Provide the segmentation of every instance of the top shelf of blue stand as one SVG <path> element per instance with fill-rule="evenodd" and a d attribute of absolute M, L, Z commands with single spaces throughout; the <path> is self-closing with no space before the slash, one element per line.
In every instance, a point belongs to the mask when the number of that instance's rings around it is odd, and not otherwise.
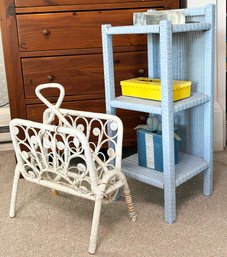
<path fill-rule="evenodd" d="M 106 29 L 106 34 L 112 35 L 129 34 L 145 34 L 154 33 L 159 34 L 160 32 L 160 25 L 140 25 L 120 26 L 116 26 L 112 27 L 110 24 Z M 198 31 L 205 31 L 210 29 L 212 24 L 203 22 L 202 23 L 198 22 L 199 23 L 193 22 L 192 23 L 188 23 L 175 25 L 172 25 L 172 32 L 175 33 L 183 32 Z"/>

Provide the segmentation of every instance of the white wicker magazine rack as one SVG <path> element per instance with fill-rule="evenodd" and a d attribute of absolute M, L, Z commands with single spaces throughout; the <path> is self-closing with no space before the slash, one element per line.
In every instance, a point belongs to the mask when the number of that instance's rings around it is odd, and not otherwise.
<path fill-rule="evenodd" d="M 10 122 L 10 131 L 16 155 L 17 161 L 13 186 L 10 210 L 10 217 L 14 217 L 18 184 L 20 173 L 27 180 L 40 185 L 48 187 L 54 190 L 60 191 L 95 201 L 94 212 L 89 247 L 89 251 L 92 255 L 96 250 L 98 228 L 102 201 L 111 201 L 114 197 L 120 188 L 123 188 L 126 202 L 128 207 L 129 215 L 132 220 L 136 220 L 136 214 L 133 206 L 129 188 L 125 177 L 121 170 L 123 125 L 120 119 L 114 115 L 86 112 L 64 109 L 59 109 L 64 97 L 64 88 L 59 84 L 52 83 L 40 85 L 36 89 L 36 95 L 49 107 L 44 113 L 43 123 L 39 123 L 20 119 L 15 119 Z M 53 106 L 41 93 L 42 90 L 48 88 L 58 88 L 61 92 L 57 103 Z M 106 153 L 102 150 L 106 148 Z M 58 125 L 51 125 L 54 123 Z"/>

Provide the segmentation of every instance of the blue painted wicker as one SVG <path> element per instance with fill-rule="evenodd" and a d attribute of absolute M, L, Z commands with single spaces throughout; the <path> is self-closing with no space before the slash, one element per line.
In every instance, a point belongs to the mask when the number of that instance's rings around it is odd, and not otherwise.
<path fill-rule="evenodd" d="M 112 27 L 111 25 L 102 25 L 103 55 L 105 86 L 106 109 L 107 113 L 116 114 L 116 108 L 138 111 L 153 114 L 160 114 L 162 118 L 162 133 L 163 141 L 165 146 L 163 150 L 164 166 L 164 171 L 163 173 L 145 168 L 138 165 L 136 156 L 132 156 L 125 159 L 122 163 L 122 171 L 128 176 L 148 184 L 164 189 L 164 199 L 165 221 L 172 224 L 176 219 L 176 187 L 203 171 L 204 178 L 203 185 L 203 193 L 206 195 L 211 195 L 213 191 L 213 109 L 214 87 L 214 59 L 215 47 L 214 43 L 215 33 L 215 5 L 207 5 L 207 7 L 187 9 L 180 9 L 184 12 L 186 19 L 186 24 L 173 25 L 168 20 L 161 21 L 159 25 L 123 26 Z M 114 73 L 113 48 L 112 36 L 124 34 L 147 34 L 148 70 L 148 77 L 155 77 L 161 79 L 162 92 L 162 103 L 149 100 L 123 96 L 116 96 Z M 180 80 L 188 80 L 192 81 L 192 93 L 190 98 L 173 103 L 172 88 L 172 83 L 173 79 Z M 180 153 L 179 163 L 175 165 L 173 146 L 174 144 L 174 121 L 184 142 L 180 147 L 181 155 Z"/>

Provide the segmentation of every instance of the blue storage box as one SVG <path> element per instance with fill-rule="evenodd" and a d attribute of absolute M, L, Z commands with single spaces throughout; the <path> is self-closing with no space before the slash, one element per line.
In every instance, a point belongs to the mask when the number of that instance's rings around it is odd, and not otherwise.
<path fill-rule="evenodd" d="M 137 129 L 137 140 L 138 160 L 139 166 L 141 166 L 157 170 L 158 171 L 163 172 L 163 157 L 162 138 L 162 134 L 160 133 L 151 132 L 144 129 Z M 178 162 L 178 146 L 179 142 L 175 137 L 174 142 L 175 160 L 175 164 L 179 163 Z"/>

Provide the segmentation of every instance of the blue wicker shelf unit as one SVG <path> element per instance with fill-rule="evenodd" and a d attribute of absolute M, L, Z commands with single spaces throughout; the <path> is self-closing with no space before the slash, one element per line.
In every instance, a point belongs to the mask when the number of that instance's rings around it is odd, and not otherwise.
<path fill-rule="evenodd" d="M 164 173 L 138 166 L 137 154 L 129 157 L 123 160 L 122 168 L 124 173 L 129 177 L 160 188 L 164 189 L 164 205 L 165 221 L 172 224 L 176 219 L 176 188 L 199 173 L 203 173 L 204 178 L 203 187 L 203 193 L 206 195 L 211 195 L 213 191 L 213 108 L 214 82 L 214 53 L 215 5 L 209 5 L 203 8 L 181 9 L 185 14 L 186 18 L 186 24 L 177 25 L 173 25 L 168 21 L 161 21 L 159 25 L 133 26 L 122 26 L 114 27 L 107 25 L 102 25 L 103 54 L 105 85 L 106 109 L 107 113 L 115 114 L 117 108 L 137 111 L 161 115 L 162 123 L 164 168 Z M 147 34 L 148 72 L 149 77 L 154 78 L 161 78 L 162 94 L 162 101 L 160 102 L 130 97 L 122 96 L 117 97 L 115 93 L 114 68 L 114 55 L 112 39 L 115 35 L 122 35 L 124 34 Z M 190 98 L 178 101 L 173 103 L 172 96 L 172 79 L 181 80 L 192 80 L 192 94 Z M 180 146 L 180 156 L 178 165 L 174 165 L 174 127 L 177 127 L 179 134 L 183 140 Z"/>

